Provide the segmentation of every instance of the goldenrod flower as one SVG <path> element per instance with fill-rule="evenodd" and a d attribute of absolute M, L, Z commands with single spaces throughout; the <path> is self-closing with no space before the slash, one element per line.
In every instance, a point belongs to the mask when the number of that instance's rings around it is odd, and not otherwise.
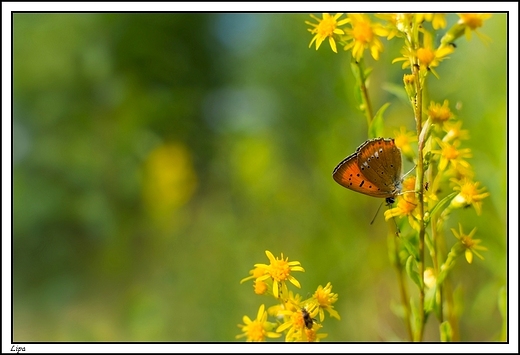
<path fill-rule="evenodd" d="M 481 214 L 482 204 L 482 200 L 490 195 L 489 192 L 483 192 L 484 188 L 481 190 L 478 189 L 479 182 L 473 182 L 465 177 L 463 180 L 450 179 L 458 185 L 453 188 L 455 191 L 459 191 L 459 193 L 451 202 L 450 206 L 454 208 L 459 208 L 466 207 L 472 204 L 475 209 L 478 216 Z"/>
<path fill-rule="evenodd" d="M 416 208 L 418 204 L 417 199 L 415 195 L 415 176 L 411 176 L 403 181 L 402 189 L 403 193 L 397 197 L 397 206 L 386 211 L 385 210 L 384 216 L 387 221 L 394 217 L 402 217 L 407 216 L 410 224 L 414 229 L 418 230 L 419 225 L 416 221 L 421 219 L 418 213 Z"/>
<path fill-rule="evenodd" d="M 244 282 L 252 279 L 256 279 L 264 275 L 265 273 L 265 269 L 257 267 L 255 267 L 255 268 L 249 271 L 249 274 L 252 276 L 249 276 L 241 280 L 240 283 L 244 283 Z"/>
<path fill-rule="evenodd" d="M 417 13 L 416 15 L 416 19 L 417 23 L 420 23 L 424 21 L 432 22 L 432 26 L 435 30 L 447 27 L 446 16 L 444 13 Z"/>
<path fill-rule="evenodd" d="M 315 41 L 316 43 L 316 49 L 317 51 L 321 44 L 328 36 L 331 49 L 337 54 L 337 49 L 335 40 L 333 35 L 343 35 L 345 32 L 338 27 L 343 25 L 350 21 L 349 19 L 345 19 L 338 21 L 337 20 L 343 13 L 337 13 L 336 15 L 332 16 L 327 13 L 322 14 L 322 19 L 317 18 L 313 15 L 309 15 L 319 22 L 315 24 L 305 20 L 306 24 L 313 26 L 314 28 L 308 30 L 312 33 L 310 34 L 315 34 L 309 45 L 310 48 Z"/>
<path fill-rule="evenodd" d="M 454 116 L 449 107 L 449 101 L 445 99 L 442 105 L 433 101 L 431 101 L 427 112 L 429 117 L 432 121 L 432 123 L 441 124 L 441 126 L 445 122 L 453 118 Z"/>
<path fill-rule="evenodd" d="M 291 291 L 289 291 L 285 300 L 280 304 L 269 307 L 267 311 L 269 315 L 273 316 L 277 318 L 284 318 L 284 312 L 289 309 L 290 310 L 295 310 L 301 308 L 298 306 L 296 306 L 301 304 L 302 298 L 300 294 L 295 294 Z"/>
<path fill-rule="evenodd" d="M 317 306 L 313 308 L 299 307 L 292 307 L 292 309 L 287 309 L 281 312 L 285 315 L 286 321 L 277 328 L 276 331 L 281 333 L 287 330 L 286 341 L 309 341 L 309 334 L 313 340 L 316 337 L 314 333 L 307 334 L 304 330 L 315 330 L 321 328 L 321 324 L 315 322 L 314 318 L 317 314 L 318 310 Z"/>
<path fill-rule="evenodd" d="M 464 176 L 471 174 L 471 165 L 463 159 L 472 157 L 471 149 L 467 148 L 461 149 L 458 148 L 461 142 L 457 140 L 452 145 L 448 142 L 444 142 L 439 139 L 435 139 L 441 148 L 440 150 L 432 150 L 432 153 L 435 154 L 440 155 L 439 167 L 439 171 L 445 171 L 449 163 L 454 170 L 454 171 Z"/>
<path fill-rule="evenodd" d="M 425 31 L 423 38 L 423 46 L 417 49 L 416 55 L 420 66 L 423 73 L 430 71 L 438 78 L 439 77 L 433 68 L 439 66 L 441 61 L 447 58 L 446 56 L 452 53 L 455 49 L 450 45 L 442 45 L 436 49 L 433 48 L 432 37 L 429 33 Z"/>
<path fill-rule="evenodd" d="M 476 31 L 478 28 L 483 26 L 483 22 L 491 17 L 491 14 L 475 13 L 462 13 L 457 15 L 460 17 L 458 24 L 463 26 L 465 35 L 468 41 L 471 39 L 471 32 L 474 31 L 480 39 L 484 42 L 490 41 L 488 37 Z"/>
<path fill-rule="evenodd" d="M 269 288 L 267 283 L 265 281 L 256 279 L 254 282 L 254 290 L 255 294 L 260 295 L 265 294 L 267 293 Z"/>
<path fill-rule="evenodd" d="M 271 338 L 277 338 L 281 336 L 281 334 L 275 332 L 271 332 L 275 325 L 274 323 L 267 322 L 267 313 L 263 303 L 259 308 L 256 319 L 252 320 L 247 316 L 242 317 L 245 324 L 239 324 L 238 327 L 242 328 L 243 333 L 236 336 L 237 339 L 244 337 L 247 337 L 247 342 L 260 342 L 265 341 L 266 337 Z"/>
<path fill-rule="evenodd" d="M 445 142 L 455 141 L 456 140 L 469 139 L 469 134 L 468 130 L 465 130 L 461 129 L 462 123 L 462 121 L 456 121 L 458 122 L 444 124 L 444 131 L 448 133 L 444 136 L 442 140 Z"/>
<path fill-rule="evenodd" d="M 396 36 L 401 36 L 402 33 L 406 33 L 411 27 L 411 20 L 413 15 L 409 13 L 379 13 L 375 15 L 376 17 L 386 21 L 385 27 L 387 31 L 387 39 L 389 40 Z"/>
<path fill-rule="evenodd" d="M 460 19 L 456 24 L 451 27 L 449 31 L 445 34 L 441 40 L 441 45 L 447 45 L 453 42 L 464 34 L 466 36 L 467 40 L 471 40 L 471 32 L 474 31 L 479 38 L 485 43 L 489 42 L 490 38 L 478 32 L 477 29 L 482 26 L 484 21 L 491 17 L 491 14 L 466 13 L 458 14 Z"/>
<path fill-rule="evenodd" d="M 451 229 L 456 238 L 458 239 L 461 245 L 465 250 L 465 257 L 468 263 L 471 264 L 473 259 L 473 254 L 477 255 L 480 259 L 484 259 L 482 255 L 481 256 L 477 250 L 481 250 L 483 251 L 487 250 L 487 248 L 478 244 L 482 241 L 478 239 L 473 239 L 473 237 L 476 232 L 476 227 L 466 236 L 463 232 L 462 227 L 459 222 L 459 232 L 452 228 Z"/>
<path fill-rule="evenodd" d="M 256 279 L 259 280 L 265 280 L 269 278 L 273 279 L 273 294 L 275 298 L 278 298 L 280 294 L 280 287 L 284 290 L 286 289 L 285 281 L 287 280 L 300 289 L 300 283 L 289 273 L 296 271 L 300 271 L 304 272 L 304 269 L 301 267 L 300 262 L 296 261 L 289 262 L 287 257 L 285 260 L 282 253 L 280 259 L 274 257 L 274 256 L 270 251 L 266 250 L 265 252 L 270 261 L 270 265 L 262 264 L 255 264 L 254 266 L 265 270 L 265 274 Z"/>
<path fill-rule="evenodd" d="M 395 144 L 401 151 L 401 153 L 411 160 L 415 157 L 415 151 L 410 144 L 417 141 L 417 137 L 416 133 L 411 131 L 407 131 L 406 128 L 401 126 L 399 131 L 394 131 L 394 140 Z"/>
<path fill-rule="evenodd" d="M 321 323 L 324 319 L 324 310 L 327 310 L 330 316 L 335 318 L 339 320 L 340 318 L 338 313 L 331 304 L 335 303 L 338 299 L 338 295 L 331 292 L 332 286 L 330 282 L 328 282 L 325 287 L 319 285 L 318 288 L 313 295 L 313 298 L 317 304 L 318 308 L 318 312 Z"/>
<path fill-rule="evenodd" d="M 352 49 L 352 55 L 355 60 L 358 61 L 363 57 L 363 53 L 365 49 L 369 49 L 373 58 L 378 61 L 379 57 L 379 53 L 382 52 L 383 48 L 382 42 L 375 36 L 387 36 L 389 32 L 380 23 L 372 23 L 367 15 L 363 14 L 349 14 L 348 17 L 353 28 L 345 30 L 347 40 L 352 40 L 343 48 L 346 50 Z"/>
<path fill-rule="evenodd" d="M 325 333 L 317 333 L 317 330 L 313 329 L 315 328 L 310 329 L 306 329 L 308 328 L 304 329 L 304 335 L 305 341 L 312 342 L 319 342 L 321 338 L 322 339 L 325 338 L 329 335 Z"/>

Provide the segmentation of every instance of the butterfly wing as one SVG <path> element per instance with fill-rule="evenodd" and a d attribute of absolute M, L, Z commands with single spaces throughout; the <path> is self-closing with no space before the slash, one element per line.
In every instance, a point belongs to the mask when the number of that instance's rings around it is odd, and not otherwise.
<path fill-rule="evenodd" d="M 382 198 L 391 197 L 392 195 L 384 192 L 378 191 L 378 188 L 368 179 L 364 175 L 358 165 L 358 151 L 355 152 L 339 163 L 333 172 L 333 179 L 339 184 L 351 190 L 374 197 L 378 197 Z"/>
<path fill-rule="evenodd" d="M 383 197 L 392 197 L 401 191 L 401 170 L 402 164 L 401 153 L 399 149 L 395 144 L 393 139 L 377 138 L 366 142 L 358 148 L 356 152 L 357 158 L 357 163 L 363 175 L 370 181 L 375 184 Z"/>

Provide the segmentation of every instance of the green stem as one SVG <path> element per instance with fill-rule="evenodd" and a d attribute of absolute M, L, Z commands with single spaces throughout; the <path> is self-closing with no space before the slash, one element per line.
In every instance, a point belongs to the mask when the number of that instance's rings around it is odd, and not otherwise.
<path fill-rule="evenodd" d="M 401 301 L 403 305 L 405 312 L 405 322 L 408 334 L 409 339 L 413 342 L 413 335 L 411 319 L 411 310 L 410 306 L 408 293 L 404 276 L 403 268 L 399 258 L 399 248 L 398 239 L 396 236 L 392 236 L 394 241 L 394 248 L 395 256 L 394 265 L 396 269 L 398 276 L 399 287 L 401 296 Z"/>
<path fill-rule="evenodd" d="M 431 221 L 432 235 L 433 247 L 432 256 L 433 266 L 435 273 L 436 277 L 440 274 L 439 260 L 440 256 L 439 235 L 437 231 L 437 219 L 432 217 Z M 443 304 L 443 294 L 442 289 L 443 291 L 442 283 L 437 286 L 437 298 L 439 302 L 439 319 L 440 323 L 444 323 Z"/>
<path fill-rule="evenodd" d="M 365 115 L 367 122 L 369 128 L 373 119 L 373 115 L 369 97 L 368 90 L 366 86 L 366 79 L 365 72 L 362 60 L 358 62 L 356 60 L 353 65 L 357 66 L 358 75 L 355 75 L 357 82 L 358 87 L 359 86 L 360 90 L 362 103 L 361 108 Z"/>
<path fill-rule="evenodd" d="M 423 218 L 424 214 L 424 196 L 423 192 L 424 188 L 424 156 L 423 158 L 424 141 L 419 138 L 418 150 L 417 175 L 417 185 L 420 191 L 417 191 L 418 195 L 418 202 L 419 216 L 421 216 L 419 235 L 419 257 L 418 270 L 422 281 L 419 290 L 419 327 L 416 332 L 414 341 L 421 341 L 423 336 L 425 317 L 424 307 L 425 295 L 424 282 L 425 260 L 424 254 L 425 248 L 425 226 Z M 415 77 L 415 81 L 417 96 L 417 100 L 415 110 L 416 130 L 419 137 L 422 131 L 422 103 L 423 87 L 418 66 L 414 64 L 413 69 Z"/>

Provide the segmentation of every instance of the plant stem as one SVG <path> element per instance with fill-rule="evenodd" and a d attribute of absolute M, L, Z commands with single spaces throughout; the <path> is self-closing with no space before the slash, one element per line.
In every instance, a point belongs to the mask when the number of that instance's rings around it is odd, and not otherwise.
<path fill-rule="evenodd" d="M 366 85 L 366 80 L 364 66 L 362 65 L 362 61 L 356 62 L 353 64 L 356 65 L 358 69 L 359 76 L 355 76 L 358 78 L 358 85 L 360 89 L 362 103 L 361 108 L 364 113 L 367 120 L 367 127 L 370 127 L 373 117 L 372 110 L 369 97 L 368 92 Z"/>
<path fill-rule="evenodd" d="M 405 322 L 408 335 L 409 338 L 412 342 L 414 338 L 413 335 L 411 317 L 411 312 L 408 293 L 404 276 L 403 268 L 399 258 L 399 249 L 398 238 L 395 236 L 393 236 L 395 257 L 394 264 L 397 272 L 402 305 L 405 311 Z"/>
<path fill-rule="evenodd" d="M 424 281 L 425 261 L 424 254 L 425 244 L 424 237 L 425 239 L 424 208 L 424 159 L 423 155 L 424 141 L 419 138 L 418 150 L 417 174 L 416 179 L 418 181 L 416 185 L 419 189 L 418 194 L 418 200 L 419 216 L 421 216 L 419 236 L 419 258 L 418 269 L 421 280 L 421 284 L 419 290 L 419 327 L 416 331 L 414 341 L 422 341 L 425 319 L 424 304 L 425 298 Z M 420 137 L 422 130 L 422 103 L 423 87 L 418 64 L 414 65 L 413 70 L 415 77 L 415 82 L 417 97 L 415 109 L 415 115 L 417 134 Z"/>

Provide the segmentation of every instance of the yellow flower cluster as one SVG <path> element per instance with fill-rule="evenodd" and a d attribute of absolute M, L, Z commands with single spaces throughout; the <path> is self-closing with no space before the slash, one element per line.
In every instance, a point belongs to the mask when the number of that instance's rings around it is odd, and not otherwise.
<path fill-rule="evenodd" d="M 237 325 L 243 332 L 235 337 L 239 339 L 245 337 L 247 341 L 263 342 L 268 338 L 278 338 L 285 334 L 285 341 L 291 342 L 296 341 L 315 342 L 325 338 L 328 334 L 318 332 L 322 327 L 322 323 L 325 318 L 325 311 L 332 317 L 340 319 L 339 315 L 332 305 L 338 300 L 338 295 L 332 292 L 332 286 L 329 281 L 325 287 L 320 285 L 310 299 L 302 300 L 301 296 L 288 290 L 287 281 L 298 288 L 302 286 L 290 273 L 304 270 L 298 261 L 290 261 L 281 254 L 281 258 L 276 258 L 270 251 L 266 251 L 270 264 L 255 264 L 254 269 L 250 270 L 250 276 L 242 279 L 241 283 L 254 279 L 254 292 L 259 295 L 268 295 L 273 297 L 279 302 L 266 310 L 264 303 L 259 307 L 256 319 L 252 320 L 247 316 L 243 316 L 243 324 Z M 273 317 L 274 321 L 268 321 L 268 316 Z"/>
<path fill-rule="evenodd" d="M 415 65 L 419 65 L 423 74 L 430 72 L 438 76 L 433 68 L 438 66 L 454 49 L 453 42 L 464 34 L 469 40 L 473 31 L 482 39 L 489 40 L 476 30 L 483 25 L 483 21 L 489 18 L 490 14 L 477 14 L 467 13 L 459 14 L 460 19 L 446 34 L 438 47 L 434 47 L 431 34 L 422 27 L 423 41 L 420 47 L 411 46 L 409 41 L 414 23 L 430 22 L 433 30 L 444 29 L 447 25 L 445 13 L 416 13 L 375 14 L 375 17 L 383 22 L 374 22 L 367 14 L 351 13 L 342 18 L 343 12 L 332 15 L 323 12 L 321 19 L 314 15 L 310 15 L 317 23 L 305 21 L 307 25 L 312 27 L 307 30 L 314 35 L 308 47 L 315 45 L 317 51 L 322 43 L 327 39 L 332 50 L 337 53 L 337 42 L 347 51 L 351 50 L 353 58 L 358 62 L 362 59 L 365 50 L 369 50 L 372 57 L 377 61 L 383 49 L 383 44 L 380 38 L 385 37 L 389 40 L 395 37 L 404 37 L 406 44 L 402 52 L 403 56 L 395 59 L 393 62 L 404 61 L 403 68 Z"/>

